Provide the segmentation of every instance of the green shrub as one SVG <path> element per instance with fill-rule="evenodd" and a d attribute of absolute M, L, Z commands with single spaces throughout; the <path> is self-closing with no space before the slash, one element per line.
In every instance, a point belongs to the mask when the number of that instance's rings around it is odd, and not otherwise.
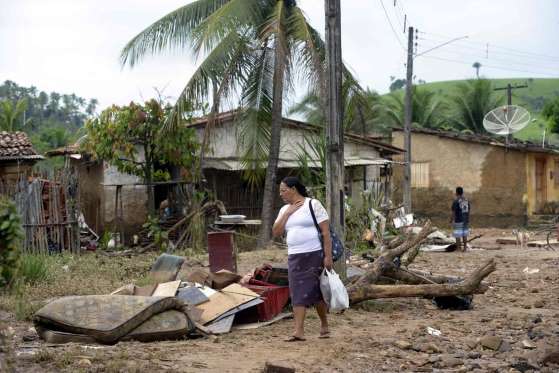
<path fill-rule="evenodd" d="M 0 287 L 3 287 L 11 283 L 16 269 L 19 253 L 19 245 L 23 234 L 22 233 L 20 218 L 16 210 L 14 203 L 4 198 L 0 198 Z"/>
<path fill-rule="evenodd" d="M 154 216 L 149 216 L 146 223 L 141 226 L 149 231 L 147 237 L 152 239 L 155 245 L 159 250 L 163 251 L 167 250 L 169 245 L 169 241 L 168 232 L 162 229 L 159 223 L 159 219 Z"/>

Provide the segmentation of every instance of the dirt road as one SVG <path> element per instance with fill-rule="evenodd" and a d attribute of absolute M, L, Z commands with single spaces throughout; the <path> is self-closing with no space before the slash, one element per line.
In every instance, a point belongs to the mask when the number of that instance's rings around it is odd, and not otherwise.
<path fill-rule="evenodd" d="M 284 320 L 270 326 L 250 331 L 236 331 L 226 335 L 203 339 L 142 344 L 136 342 L 120 343 L 114 346 L 82 346 L 78 345 L 50 346 L 40 342 L 22 342 L 22 336 L 31 324 L 14 322 L 13 317 L 5 313 L 0 316 L 12 325 L 15 334 L 7 338 L 15 355 L 15 371 L 159 372 L 164 371 L 191 372 L 260 372 L 267 361 L 285 361 L 301 372 L 505 372 L 525 371 L 530 365 L 542 372 L 558 372 L 559 365 L 542 366 L 538 364 L 549 348 L 559 346 L 559 253 L 540 249 L 521 249 L 514 246 L 503 246 L 496 251 L 495 237 L 502 233 L 493 229 L 477 245 L 493 250 L 475 250 L 465 253 L 422 253 L 412 267 L 443 273 L 464 276 L 488 258 L 495 257 L 498 270 L 488 277 L 490 288 L 486 294 L 475 296 L 473 311 L 447 311 L 438 309 L 427 299 L 405 299 L 370 301 L 341 315 L 331 315 L 332 339 L 318 339 L 319 323 L 314 311 L 306 322 L 306 342 L 284 342 L 284 338 L 290 335 L 293 320 Z M 245 270 L 265 261 L 281 262 L 285 257 L 284 251 L 271 251 L 241 254 L 240 268 Z M 427 326 L 439 330 L 440 336 L 428 335 Z M 526 267 L 540 271 L 528 275 L 523 271 Z"/>

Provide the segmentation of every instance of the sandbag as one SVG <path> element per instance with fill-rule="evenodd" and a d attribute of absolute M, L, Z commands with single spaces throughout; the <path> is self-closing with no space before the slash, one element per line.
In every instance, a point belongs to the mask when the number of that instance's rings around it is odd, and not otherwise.
<path fill-rule="evenodd" d="M 185 313 L 175 310 L 168 310 L 153 316 L 131 332 L 119 340 L 122 341 L 135 340 L 143 342 L 148 342 L 181 338 L 194 330 L 194 325 Z"/>
<path fill-rule="evenodd" d="M 115 343 L 122 337 L 130 332 L 154 315 L 170 309 L 180 309 L 182 303 L 173 297 L 151 297 L 116 295 L 91 295 L 87 296 L 73 296 L 60 298 L 47 304 L 35 314 L 33 320 L 36 326 L 52 330 L 76 334 L 89 335 L 99 342 L 108 344 Z"/>

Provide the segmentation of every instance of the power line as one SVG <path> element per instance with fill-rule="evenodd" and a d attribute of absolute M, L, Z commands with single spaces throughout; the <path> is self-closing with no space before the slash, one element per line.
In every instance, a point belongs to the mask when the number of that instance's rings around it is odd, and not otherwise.
<path fill-rule="evenodd" d="M 406 30 L 407 26 L 412 22 L 410 22 L 410 18 L 404 8 L 403 1 L 401 0 L 395 0 L 395 7 L 398 8 L 403 15 L 404 21 L 403 29 L 404 33 L 408 30 Z"/>
<path fill-rule="evenodd" d="M 483 67 L 485 68 L 489 68 L 507 71 L 521 72 L 526 73 L 541 75 L 548 77 L 559 78 L 559 75 L 551 75 L 547 72 L 539 72 L 528 70 L 517 69 L 503 66 L 491 65 L 484 64 Z M 437 56 L 426 55 L 422 58 L 427 58 L 432 59 L 461 64 L 470 65 L 470 62 L 465 62 L 465 61 L 446 58 Z"/>
<path fill-rule="evenodd" d="M 392 31 L 402 49 L 405 51 L 406 49 L 403 44 L 398 35 L 391 21 L 387 11 L 383 2 L 383 0 L 379 0 L 382 7 L 384 11 L 384 13 Z"/>
<path fill-rule="evenodd" d="M 559 63 L 559 58 L 545 57 L 534 55 L 523 54 L 503 51 L 497 50 L 490 44 L 486 44 L 485 48 L 472 47 L 472 46 L 455 43 L 457 47 L 474 51 L 481 53 L 486 56 L 483 58 L 489 58 L 488 55 L 497 55 L 513 57 L 528 60 L 543 62 L 555 63 Z M 428 43 L 435 43 L 438 41 L 423 38 L 419 38 L 419 40 L 422 40 Z"/>
<path fill-rule="evenodd" d="M 464 48 L 481 51 L 485 54 L 500 54 L 518 57 L 522 58 L 539 60 L 559 61 L 559 57 L 556 57 L 548 55 L 544 55 L 533 53 L 516 51 L 507 49 L 488 43 L 483 44 L 481 43 L 464 41 L 456 44 Z M 422 40 L 435 43 L 441 39 L 429 39 L 431 38 L 420 37 L 419 40 Z"/>
<path fill-rule="evenodd" d="M 544 58 L 559 59 L 559 56 L 555 56 L 544 54 L 520 50 L 508 47 L 501 46 L 496 44 L 478 41 L 474 41 L 470 39 L 469 41 L 464 41 L 463 44 L 470 44 L 480 46 L 485 49 L 488 45 L 492 48 L 499 49 L 510 52 L 518 54 L 533 56 L 538 56 L 536 57 Z M 431 36 L 445 39 L 450 37 L 446 35 L 439 34 L 421 31 L 417 31 L 421 34 L 427 35 Z"/>
<path fill-rule="evenodd" d="M 536 63 L 520 59 L 521 60 L 507 58 L 502 55 L 498 55 L 497 57 L 503 57 L 501 58 L 496 58 L 492 56 L 490 57 L 481 55 L 482 52 L 478 50 L 473 50 L 468 48 L 464 48 L 459 46 L 451 46 L 440 51 L 443 53 L 449 53 L 467 57 L 477 59 L 481 61 L 491 61 L 499 63 L 519 65 L 533 67 L 540 69 L 550 69 L 554 71 L 559 71 L 559 61 L 554 63 L 550 61 L 550 62 L 542 64 L 540 63 Z M 425 44 L 421 43 L 420 46 L 428 48 L 432 45 L 430 44 Z"/>
<path fill-rule="evenodd" d="M 401 4 L 397 1 L 399 0 L 394 0 L 394 12 L 396 15 L 396 17 L 403 33 L 405 34 L 407 30 L 406 29 L 407 17 L 406 12 L 402 10 L 403 9 L 397 5 Z"/>

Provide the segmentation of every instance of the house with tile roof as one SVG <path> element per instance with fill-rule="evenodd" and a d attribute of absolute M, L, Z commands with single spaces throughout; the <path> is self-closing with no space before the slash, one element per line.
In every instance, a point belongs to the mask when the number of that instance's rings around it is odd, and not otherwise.
<path fill-rule="evenodd" d="M 26 133 L 18 131 L 16 132 L 10 132 L 2 131 L 0 134 L 0 183 L 8 183 L 17 181 L 22 176 L 26 176 L 30 175 L 34 164 L 38 161 L 45 158 L 38 154 L 33 147 Z"/>

